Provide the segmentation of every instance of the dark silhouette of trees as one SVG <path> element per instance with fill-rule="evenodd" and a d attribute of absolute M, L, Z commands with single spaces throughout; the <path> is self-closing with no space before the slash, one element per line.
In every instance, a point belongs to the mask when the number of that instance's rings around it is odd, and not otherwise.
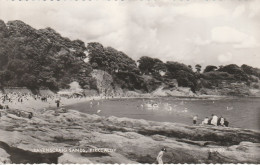
<path fill-rule="evenodd" d="M 147 56 L 144 56 L 142 57 L 138 60 L 139 64 L 138 68 L 139 68 L 142 74 L 149 75 L 154 75 L 159 76 L 159 72 L 162 71 L 166 72 L 166 67 L 164 63 L 160 60 L 156 58 L 152 58 Z"/>
<path fill-rule="evenodd" d="M 178 83 L 179 86 L 186 87 L 190 87 L 193 92 L 195 92 L 195 91 L 197 84 L 196 78 L 194 73 L 191 68 L 190 68 L 184 64 L 179 63 L 177 62 L 167 61 L 166 64 L 167 70 L 166 77 L 169 79 L 176 79 Z"/>
<path fill-rule="evenodd" d="M 201 69 L 201 65 L 197 64 L 196 63 L 195 68 L 197 71 L 197 73 L 200 73 Z"/>
<path fill-rule="evenodd" d="M 260 69 L 256 68 L 254 68 L 245 64 L 244 63 L 241 67 L 241 68 L 246 74 L 253 75 L 259 78 L 260 78 Z"/>
<path fill-rule="evenodd" d="M 139 65 L 131 58 L 123 52 L 111 47 L 105 47 L 101 44 L 97 42 L 90 42 L 86 48 L 84 42 L 77 40 L 71 41 L 70 39 L 63 37 L 52 29 L 48 28 L 37 30 L 27 25 L 21 21 L 11 21 L 7 23 L 8 29 L 4 22 L 0 20 L 0 83 L 1 87 L 6 86 L 24 86 L 30 88 L 35 88 L 46 87 L 55 90 L 62 88 L 68 88 L 71 81 L 77 81 L 83 89 L 97 89 L 97 83 L 91 75 L 92 69 L 97 69 L 105 71 L 110 74 L 113 79 L 112 85 L 120 86 L 125 89 L 146 91 L 150 92 L 162 85 L 168 86 L 169 88 L 174 87 L 175 79 L 177 80 L 179 86 L 188 87 L 194 92 L 202 85 L 198 83 L 204 81 L 208 88 L 215 86 L 224 82 L 239 82 L 244 81 L 243 84 L 250 85 L 250 82 L 258 82 L 260 75 L 260 69 L 249 66 L 245 64 L 240 67 L 234 64 L 223 66 L 219 66 L 219 70 L 215 65 L 208 65 L 201 74 L 201 65 L 195 65 L 196 73 L 193 72 L 191 65 L 187 65 L 172 61 L 164 62 L 157 58 L 153 58 L 146 56 L 141 57 L 138 61 Z M 89 62 L 83 62 L 87 53 Z"/>
<path fill-rule="evenodd" d="M 238 66 L 235 64 L 231 64 L 229 65 L 223 66 L 223 67 L 218 69 L 218 71 L 225 72 L 226 72 L 235 76 L 236 79 L 240 81 L 248 81 L 248 77 L 244 71 Z"/>
<path fill-rule="evenodd" d="M 212 65 L 210 65 L 206 66 L 206 68 L 204 69 L 204 73 L 214 71 L 218 68 L 217 67 Z"/>

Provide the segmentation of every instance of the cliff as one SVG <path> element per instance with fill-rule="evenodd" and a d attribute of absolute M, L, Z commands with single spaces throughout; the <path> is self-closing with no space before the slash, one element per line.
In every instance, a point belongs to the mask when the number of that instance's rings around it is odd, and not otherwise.
<path fill-rule="evenodd" d="M 167 151 L 163 157 L 164 163 L 260 163 L 259 152 L 260 154 L 260 131 L 232 128 L 208 127 L 204 126 L 191 126 L 174 123 L 146 121 L 126 118 L 106 117 L 81 113 L 73 110 L 60 109 L 58 110 L 37 110 L 31 120 L 25 117 L 18 117 L 14 114 L 2 112 L 2 116 L 0 122 L 0 161 L 6 163 L 107 163 L 155 163 L 157 155 L 162 147 L 166 147 Z M 114 149 L 113 152 L 97 152 L 99 151 L 85 153 L 75 152 L 68 152 L 79 149 L 96 149 L 98 148 Z M 47 153 L 42 150 L 56 149 L 56 152 Z"/>

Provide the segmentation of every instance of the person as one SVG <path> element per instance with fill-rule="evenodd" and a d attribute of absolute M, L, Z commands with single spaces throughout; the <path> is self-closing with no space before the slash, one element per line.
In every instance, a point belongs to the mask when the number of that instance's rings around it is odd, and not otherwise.
<path fill-rule="evenodd" d="M 220 126 L 220 118 L 222 117 L 219 117 L 217 121 L 217 126 Z"/>
<path fill-rule="evenodd" d="M 225 119 L 227 118 L 224 118 L 224 124 L 227 128 L 229 126 L 229 122 Z"/>
<path fill-rule="evenodd" d="M 221 116 L 219 120 L 219 125 L 221 126 L 225 126 L 224 123 L 224 118 Z"/>
<path fill-rule="evenodd" d="M 195 115 L 193 118 L 193 124 L 196 125 L 198 117 L 198 115 Z"/>
<path fill-rule="evenodd" d="M 28 118 L 31 119 L 33 117 L 33 113 L 31 112 L 29 112 Z"/>
<path fill-rule="evenodd" d="M 211 123 L 213 118 L 213 114 L 212 114 L 210 119 L 208 121 L 208 125 L 212 125 L 212 123 Z"/>
<path fill-rule="evenodd" d="M 59 108 L 60 102 L 60 100 L 56 100 L 57 108 Z"/>
<path fill-rule="evenodd" d="M 17 114 L 18 117 L 21 117 L 21 113 L 20 110 Z"/>
<path fill-rule="evenodd" d="M 211 124 L 215 126 L 217 126 L 218 117 L 217 116 L 213 114 L 212 117 Z"/>
<path fill-rule="evenodd" d="M 164 148 L 162 148 L 157 157 L 157 160 L 158 164 L 163 164 L 162 158 L 165 151 L 166 153 L 166 149 Z"/>
<path fill-rule="evenodd" d="M 209 118 L 207 117 L 202 121 L 202 125 L 207 125 L 209 121 Z"/>

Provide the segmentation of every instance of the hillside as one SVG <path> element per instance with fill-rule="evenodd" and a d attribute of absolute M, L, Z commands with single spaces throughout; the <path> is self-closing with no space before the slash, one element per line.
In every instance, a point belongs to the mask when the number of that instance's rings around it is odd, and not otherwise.
<path fill-rule="evenodd" d="M 90 74 L 92 70 L 91 66 L 83 61 L 85 57 L 85 52 L 86 48 L 84 42 L 78 40 L 72 41 L 67 38 L 62 37 L 60 34 L 56 33 L 53 29 L 49 28 L 37 30 L 27 25 L 21 21 L 10 21 L 6 24 L 2 21 L 0 21 L 0 71 L 0 84 L 3 86 L 14 86 L 27 87 L 31 89 L 38 88 L 49 88 L 52 90 L 57 90 L 61 88 L 67 88 L 69 83 L 73 81 L 78 81 L 83 88 L 91 88 L 93 84 L 93 80 Z"/>
<path fill-rule="evenodd" d="M 86 44 L 78 39 L 73 41 L 62 36 L 54 30 L 50 28 L 41 29 L 37 30 L 21 21 L 18 20 L 5 23 L 0 20 L 0 88 L 9 87 L 26 87 L 33 90 L 44 89 L 50 89 L 55 92 L 59 90 L 69 88 L 69 84 L 74 81 L 78 82 L 82 89 L 93 89 L 100 93 L 107 94 L 114 94 L 128 91 L 132 91 L 140 93 L 150 93 L 159 90 L 176 91 L 181 87 L 189 88 L 194 94 L 223 95 L 254 95 L 259 92 L 260 69 L 246 65 L 238 66 L 234 64 L 219 67 L 211 65 L 205 67 L 205 71 L 201 71 L 201 65 L 196 65 L 194 71 L 190 66 L 174 61 L 163 62 L 159 59 L 146 56 L 141 57 L 139 60 L 135 61 L 123 52 L 111 47 L 104 47 L 101 43 L 94 42 Z M 105 85 L 109 93 L 104 89 Z"/>

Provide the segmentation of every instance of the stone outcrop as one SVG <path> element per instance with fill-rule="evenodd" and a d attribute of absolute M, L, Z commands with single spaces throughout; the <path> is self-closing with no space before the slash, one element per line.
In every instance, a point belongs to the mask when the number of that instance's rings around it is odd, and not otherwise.
<path fill-rule="evenodd" d="M 96 115 L 85 114 L 74 110 L 62 110 L 37 110 L 34 114 L 33 118 L 29 119 L 22 116 L 18 117 L 13 114 L 3 113 L 0 122 L 0 159 L 2 162 L 23 163 L 155 163 L 157 155 L 161 148 L 166 147 L 167 151 L 162 158 L 165 163 L 260 163 L 259 153 L 260 151 L 260 132 L 255 130 L 249 130 L 234 128 L 229 128 L 202 126 L 191 126 L 174 123 L 149 121 L 125 118 L 109 117 L 103 117 Z M 68 150 L 72 150 L 82 149 L 87 150 L 100 148 L 113 150 L 110 152 L 100 152 L 96 151 L 88 152 L 68 152 Z M 44 149 L 57 149 L 52 152 L 44 152 Z"/>

